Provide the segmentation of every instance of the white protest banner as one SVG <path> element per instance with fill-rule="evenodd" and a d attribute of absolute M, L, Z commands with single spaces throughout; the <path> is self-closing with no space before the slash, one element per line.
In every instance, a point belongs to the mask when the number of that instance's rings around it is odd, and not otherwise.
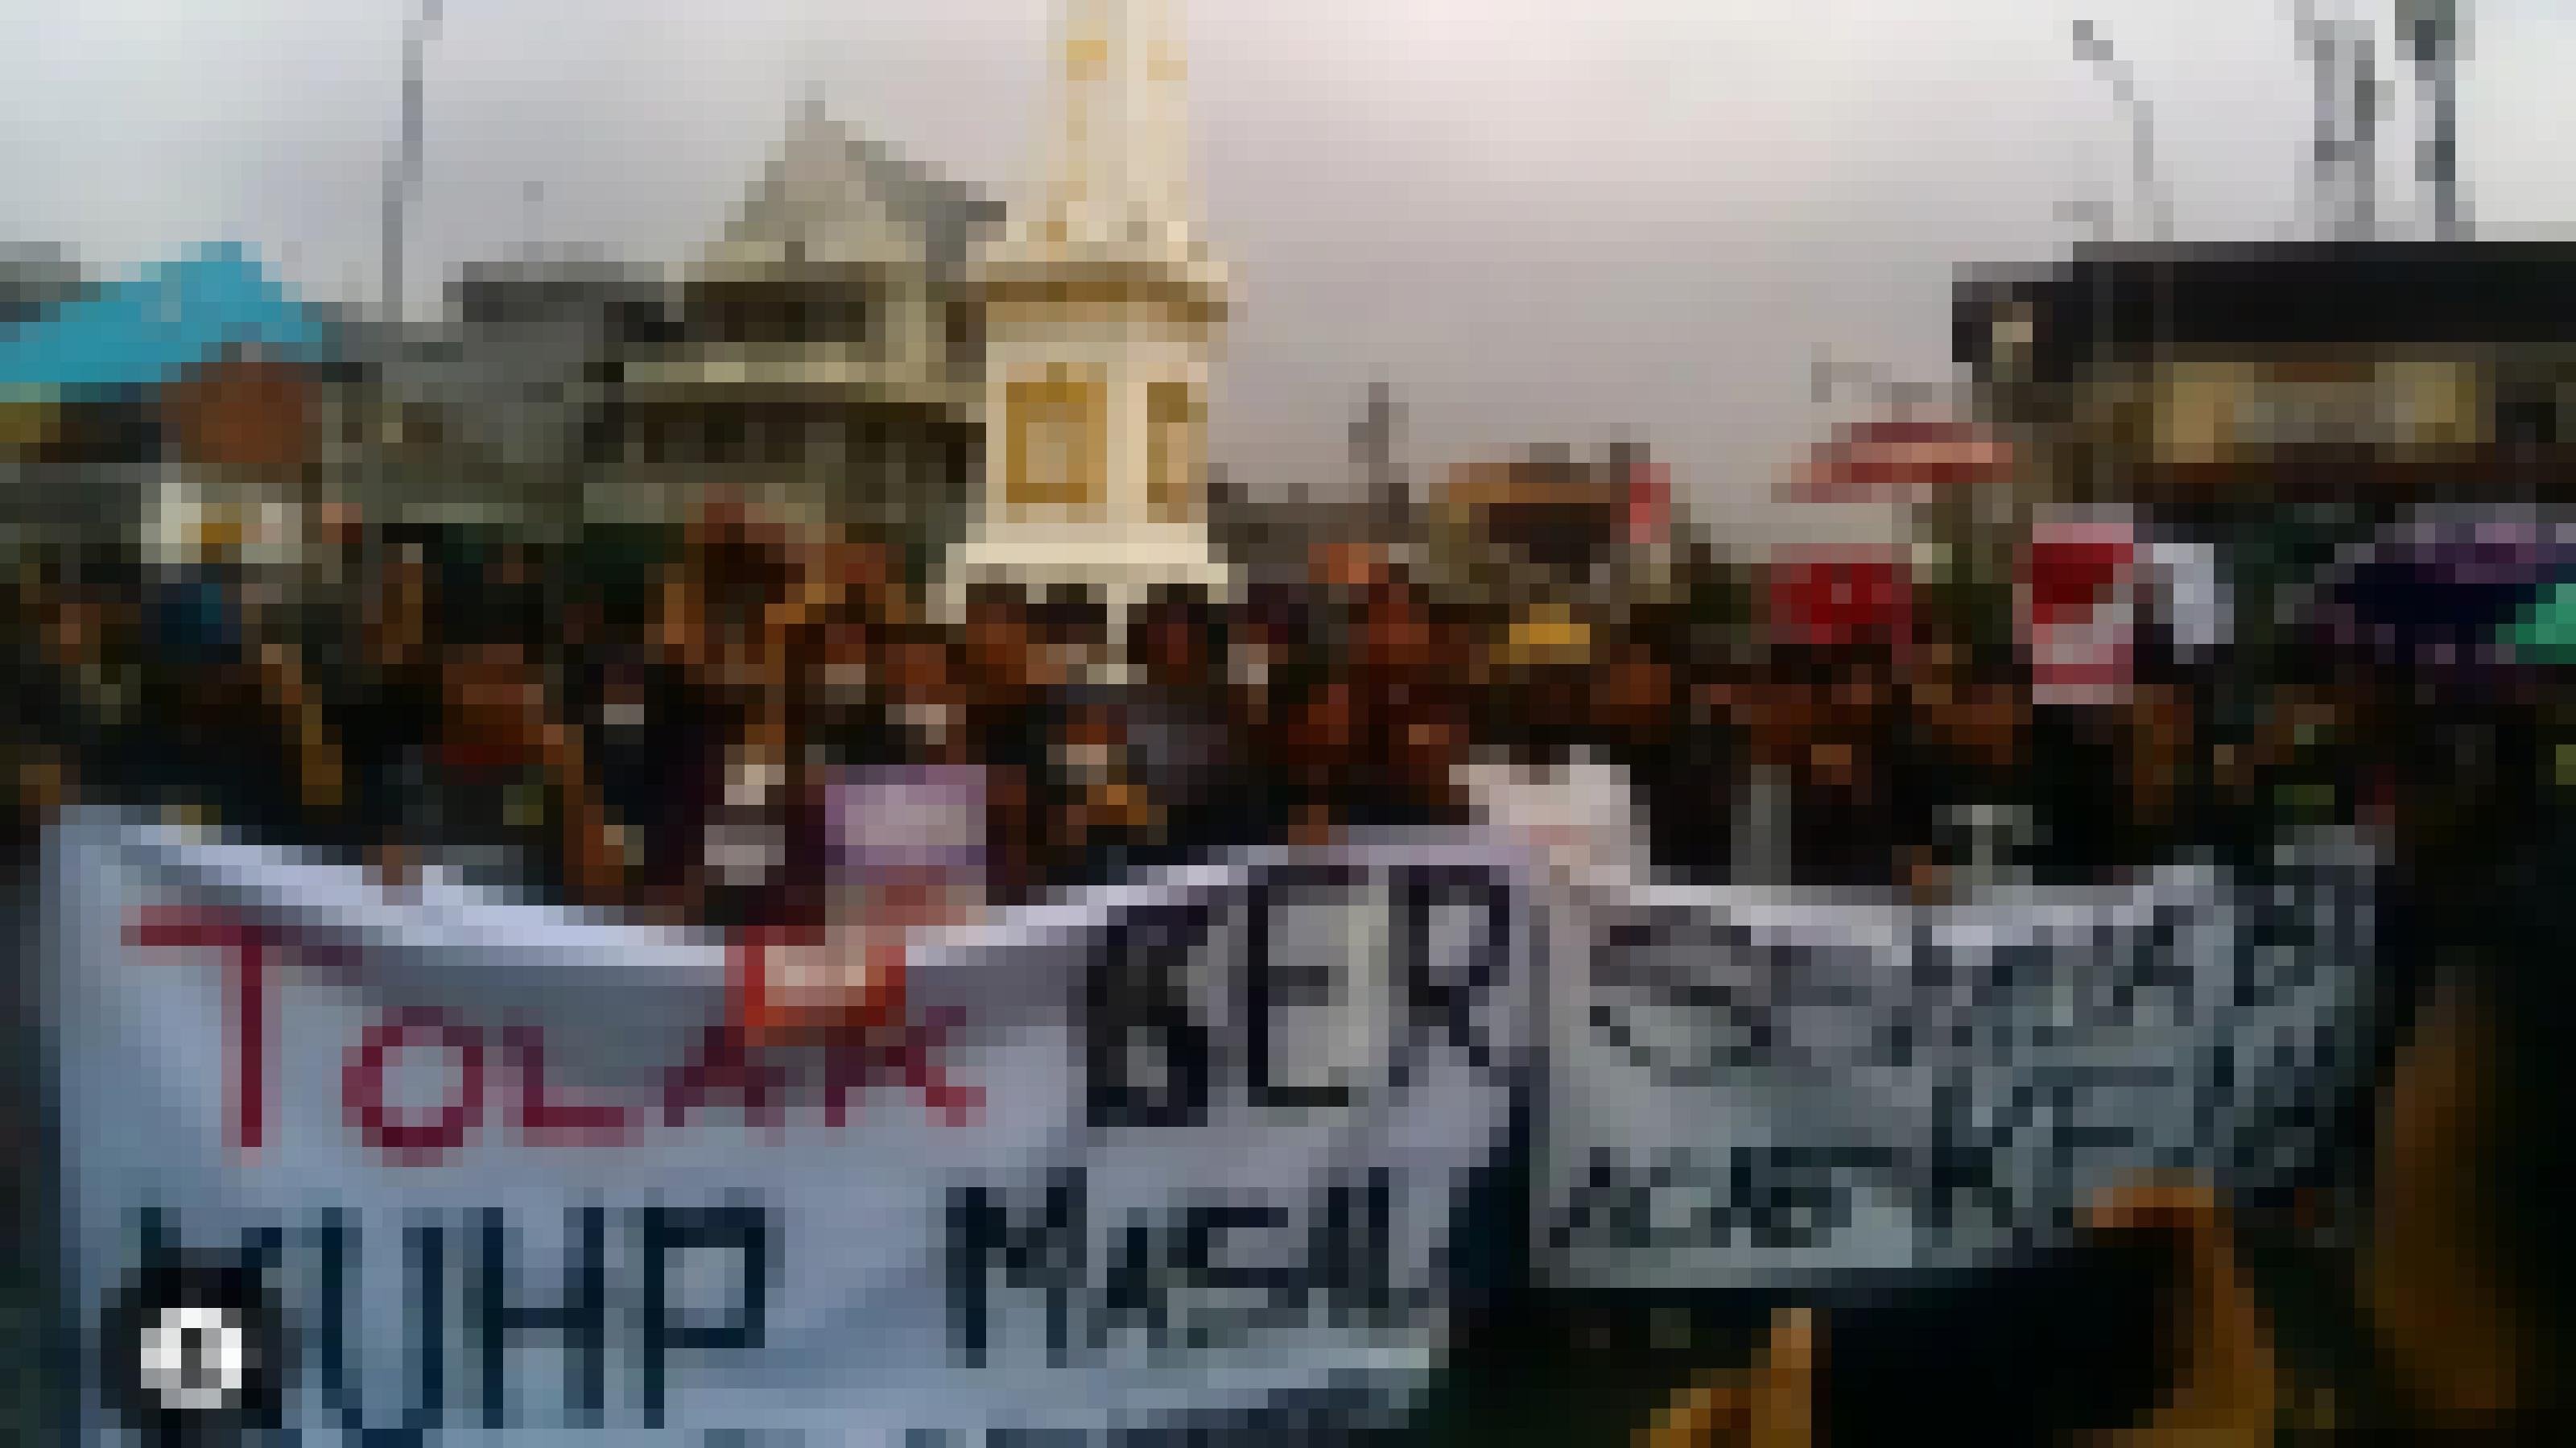
<path fill-rule="evenodd" d="M 2006 891 L 1976 903 L 1928 910 L 1822 892 L 1683 889 L 1635 890 L 1623 906 L 1599 905 L 1587 972 L 1554 982 L 1536 1239 L 1542 1279 L 1560 1286 L 1641 1290 L 1860 1286 L 1883 1272 L 1967 1267 L 2065 1232 L 2088 1193 L 2142 1171 L 2197 1171 L 2228 1190 L 2271 1186 L 2318 1159 L 2337 1111 L 2367 1067 L 2372 997 L 2367 966 L 2368 856 L 2319 840 L 2262 893 L 2238 887 L 2212 869 L 2173 866 L 2130 890 Z"/>
<path fill-rule="evenodd" d="M 1432 1370 L 1444 1336 L 1444 1241 L 1462 1188 L 1493 1151 L 1520 1020 L 1520 929 L 1507 873 L 1471 850 L 1411 846 L 1214 866 L 1017 915 L 915 960 L 903 1021 L 870 1038 L 790 1051 L 750 1049 L 726 1029 L 726 967 L 716 944 L 440 889 L 389 899 L 360 873 L 82 813 L 61 824 L 49 852 L 41 995 L 62 1141 L 61 1248 L 78 1338 L 79 1442 L 113 1442 L 117 1420 L 276 1394 L 275 1419 L 304 1444 L 875 1444 L 1118 1439 L 1118 1428 L 1221 1430 L 1292 1410 L 1355 1432 L 1366 1410 L 1393 1413 Z M 1374 1051 L 1300 1049 L 1305 1038 L 1345 1042 L 1354 1022 L 1375 1022 Z"/>

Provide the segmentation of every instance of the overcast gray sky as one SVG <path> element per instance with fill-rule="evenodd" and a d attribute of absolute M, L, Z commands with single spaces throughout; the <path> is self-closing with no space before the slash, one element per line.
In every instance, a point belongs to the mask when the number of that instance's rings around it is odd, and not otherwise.
<path fill-rule="evenodd" d="M 1632 428 L 1668 457 L 1697 508 L 1724 527 L 1777 535 L 1821 526 L 1760 502 L 1797 449 L 1835 419 L 1809 402 L 1809 357 L 1819 344 L 1926 378 L 1946 373 L 1948 280 L 1960 264 L 2060 253 L 2077 234 L 2065 203 L 2115 198 L 2124 232 L 2139 230 L 2123 118 L 2068 39 L 2079 14 L 2103 27 L 2150 101 L 2183 239 L 2279 237 L 2296 223 L 2311 93 L 2282 0 L 1188 0 L 1194 158 L 1208 229 L 1244 283 L 1216 400 L 1216 451 L 1254 486 L 1344 482 L 1347 426 L 1368 375 L 1383 368 L 1409 404 L 1416 468 L 1542 440 L 1592 441 Z M 451 0 L 428 67 L 426 172 L 413 245 L 416 312 L 457 262 L 578 242 L 637 260 L 679 262 L 721 228 L 810 82 L 853 127 L 1016 202 L 1042 135 L 1050 0 Z M 396 122 L 403 0 L 84 0 L 0 18 L 0 241 L 62 242 L 114 274 L 211 238 L 243 239 L 313 296 L 373 295 L 381 169 Z M 2484 0 L 2464 77 L 2462 170 L 2482 235 L 2537 235 L 2576 221 L 2576 180 L 2555 143 L 2576 134 L 2576 8 L 2551 0 Z M 2408 93 L 2382 139 L 2395 211 L 2414 134 Z"/>

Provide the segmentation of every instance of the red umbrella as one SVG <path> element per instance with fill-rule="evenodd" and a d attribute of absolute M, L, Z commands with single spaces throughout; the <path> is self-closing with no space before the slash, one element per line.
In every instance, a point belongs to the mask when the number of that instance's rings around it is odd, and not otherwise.
<path fill-rule="evenodd" d="M 1783 642 L 1812 647 L 1835 647 L 1875 637 L 1901 643 L 1910 633 L 1911 580 L 1901 560 L 1884 550 L 1852 550 L 1796 552 L 1775 561 L 1770 578 L 1772 630 Z"/>
<path fill-rule="evenodd" d="M 1845 429 L 1835 440 L 1818 448 L 1800 470 L 1794 495 L 1810 501 L 1839 501 L 1875 496 L 1894 491 L 1936 490 L 2000 480 L 2012 464 L 2010 446 L 1973 425 L 1952 420 L 1889 419 Z"/>

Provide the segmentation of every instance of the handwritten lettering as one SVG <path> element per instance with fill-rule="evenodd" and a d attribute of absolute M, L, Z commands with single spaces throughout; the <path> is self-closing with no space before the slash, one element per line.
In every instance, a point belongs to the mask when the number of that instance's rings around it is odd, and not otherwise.
<path fill-rule="evenodd" d="M 1348 1107 L 1369 1089 L 1401 1089 L 1434 1059 L 1451 1059 L 1488 1073 L 1506 1065 L 1505 1030 L 1495 1017 L 1512 942 L 1512 896 L 1502 877 L 1477 869 L 1410 866 L 1389 871 L 1384 907 L 1372 901 L 1367 872 L 1343 868 L 1281 870 L 1239 896 L 1143 906 L 1098 933 L 1085 966 L 1086 1101 L 1095 1128 L 1186 1127 L 1205 1123 L 1219 1092 L 1230 1087 L 1257 1108 L 1295 1111 Z M 1280 1046 L 1290 1012 L 1346 1008 L 1354 1019 L 1394 1019 L 1401 1035 L 1380 1080 L 1301 1080 Z M 1371 979 L 1338 950 L 1298 959 L 1284 949 L 1280 924 L 1287 910 L 1317 905 L 1382 909 L 1382 919 L 1352 918 L 1392 946 L 1384 979 Z M 1464 949 L 1442 949 L 1438 927 L 1444 914 L 1465 917 L 1471 936 Z M 1221 1082 L 1217 1068 L 1221 1058 L 1244 1062 L 1240 1078 Z M 1221 999 L 1234 1005 L 1229 1019 L 1216 1016 Z"/>
<path fill-rule="evenodd" d="M 1550 1248 L 1624 1251 L 1733 1250 L 1787 1251 L 1815 1247 L 1851 1225 L 1852 1195 L 1860 1179 L 1885 1175 L 1892 1167 L 1885 1154 L 1855 1149 L 1778 1145 L 1742 1147 L 1718 1154 L 1679 1148 L 1636 1158 L 1596 1148 L 1550 1229 Z"/>
<path fill-rule="evenodd" d="M 339 1088 L 344 1121 L 367 1147 L 395 1165 L 426 1168 L 449 1160 L 488 1130 L 506 1126 L 525 1146 L 598 1147 L 630 1143 L 639 1125 L 657 1119 L 667 1130 L 734 1116 L 751 1128 L 775 1131 L 788 1122 L 790 1105 L 818 1104 L 821 1125 L 837 1130 L 852 1120 L 861 1093 L 891 1082 L 914 1095 L 946 1125 L 967 1125 L 980 1118 L 981 1090 L 952 1080 L 944 1066 L 945 1042 L 960 1020 L 949 1012 L 829 1037 L 807 1062 L 819 1064 L 819 1082 L 766 1055 L 730 1025 L 709 1026 L 687 1058 L 661 1073 L 658 1114 L 641 1102 L 578 1099 L 549 1079 L 546 1035 L 535 1024 L 513 1021 L 490 1028 L 431 1009 L 407 1005 L 368 1021 L 344 1052 Z M 126 936 L 137 949 L 213 951 L 224 961 L 227 988 L 228 1118 L 236 1148 L 254 1153 L 267 1137 L 272 1095 L 270 1038 L 278 971 L 285 960 L 327 959 L 344 974 L 356 964 L 351 953 L 304 950 L 284 931 L 205 910 L 152 910 L 139 914 Z M 392 1087 L 416 1066 L 444 1065 L 449 1083 L 435 1102 L 397 1101 Z"/>
<path fill-rule="evenodd" d="M 1393 1183 L 1383 1169 L 1320 1187 L 1314 1198 L 1294 1203 L 1205 1196 L 1152 1212 L 1129 1211 L 1112 1224 L 1100 1222 L 1084 1171 L 1064 1171 L 1025 1199 L 980 1184 L 952 1188 L 947 1202 L 944 1250 L 952 1339 L 965 1366 L 989 1367 L 1011 1316 L 1008 1304 L 1033 1305 L 1042 1317 L 1044 1358 L 1050 1368 L 1101 1361 L 1127 1350 L 1151 1362 L 1248 1345 L 1264 1333 L 1291 1331 L 1320 1321 L 1337 1328 L 1388 1331 L 1418 1319 L 1430 1301 L 1428 1284 L 1395 1281 Z"/>
<path fill-rule="evenodd" d="M 297 1367 L 312 1369 L 321 1408 L 352 1441 L 421 1443 L 450 1427 L 600 1429 L 613 1426 L 606 1385 L 612 1355 L 623 1358 L 623 1423 L 650 1429 L 664 1425 L 679 1365 L 756 1353 L 765 1339 L 768 1295 L 780 1271 L 781 1224 L 758 1203 L 727 1201 L 708 1206 L 650 1205 L 620 1213 L 595 1204 L 567 1209 L 562 1227 L 565 1264 L 552 1284 L 532 1280 L 515 1244 L 527 1223 L 494 1206 L 364 1225 L 341 1206 L 325 1206 L 303 1224 L 257 1228 L 240 1238 L 235 1259 L 247 1271 L 308 1284 L 309 1298 L 288 1314 L 289 1352 Z M 142 1264 L 190 1253 L 164 1212 L 146 1208 L 138 1218 Z M 561 1367 L 560 1412 L 531 1409 L 532 1362 Z M 366 1364 L 405 1364 L 399 1383 L 370 1382 Z M 470 1388 L 477 1413 L 460 1415 L 450 1384 Z M 367 1350 L 378 1334 L 398 1334 L 399 1353 Z M 397 1245 L 389 1261 L 368 1248 L 378 1239 Z M 623 1251 L 612 1245 L 612 1222 L 626 1226 Z M 464 1306 L 460 1333 L 449 1327 L 451 1305 Z"/>

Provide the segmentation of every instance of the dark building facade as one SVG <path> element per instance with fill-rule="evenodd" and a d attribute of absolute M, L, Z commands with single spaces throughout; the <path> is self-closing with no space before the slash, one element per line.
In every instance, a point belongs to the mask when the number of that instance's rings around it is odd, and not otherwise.
<path fill-rule="evenodd" d="M 2231 575 L 2239 639 L 2259 636 L 2282 616 L 2283 588 L 2312 577 L 2344 548 L 2427 509 L 2505 504 L 2561 505 L 2576 498 L 2576 243 L 2340 242 L 2079 248 L 2069 262 L 1982 272 L 1961 282 L 1954 297 L 1955 355 L 1973 376 L 1981 411 L 2016 449 L 2009 516 L 2018 524 L 2038 505 L 2096 502 L 2127 504 L 2162 534 L 2216 544 Z"/>

